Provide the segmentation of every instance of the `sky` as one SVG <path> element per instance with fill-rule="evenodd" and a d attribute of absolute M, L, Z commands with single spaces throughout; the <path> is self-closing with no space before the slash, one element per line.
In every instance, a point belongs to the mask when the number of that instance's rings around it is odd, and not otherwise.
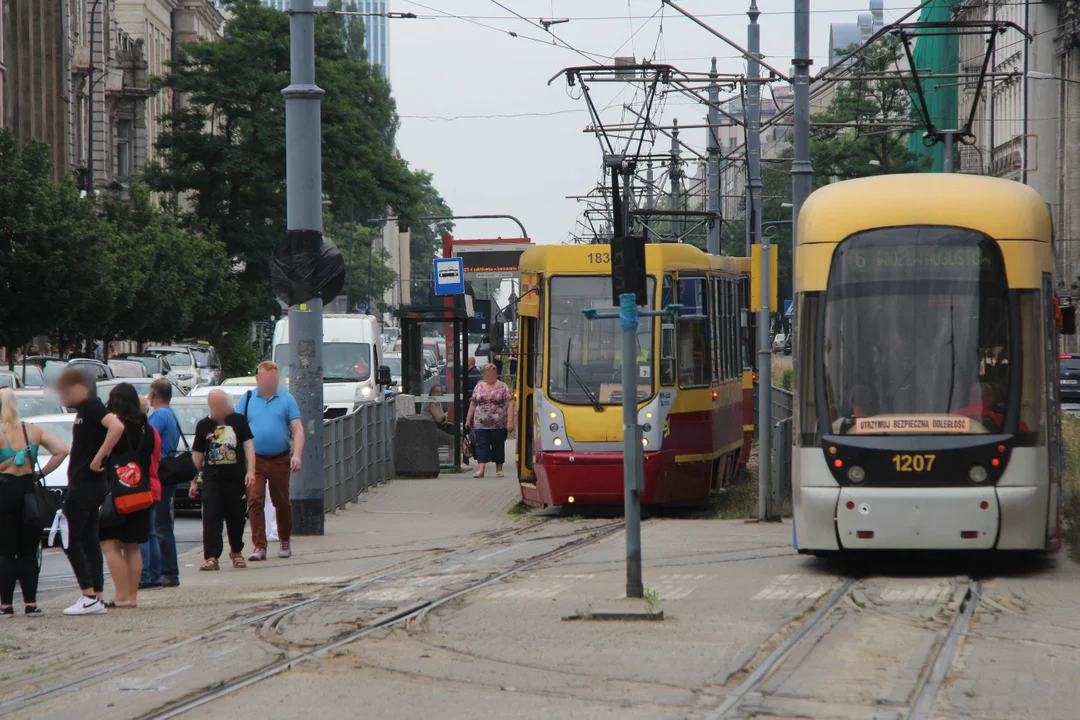
<path fill-rule="evenodd" d="M 411 166 L 432 172 L 436 187 L 456 214 L 510 214 L 520 219 L 534 242 L 547 244 L 567 241 L 584 205 L 565 196 L 586 194 L 600 178 L 603 157 L 597 138 L 582 131 L 589 122 L 585 100 L 569 90 L 563 77 L 547 82 L 565 67 L 610 63 L 606 58 L 623 55 L 673 65 L 683 72 L 707 72 L 715 55 L 720 73 L 745 73 L 745 61 L 729 46 L 658 0 L 390 0 L 390 11 L 417 13 L 418 19 L 389 19 L 389 75 L 401 119 L 397 147 Z M 793 0 L 759 0 L 762 51 L 766 61 L 787 72 L 793 53 Z M 825 65 L 830 22 L 855 22 L 859 13 L 868 12 L 869 0 L 811 0 L 811 49 L 815 73 Z M 749 0 L 678 0 L 679 5 L 739 44 L 745 45 Z M 607 85 L 593 91 L 605 122 L 620 121 L 623 104 L 632 99 L 635 87 Z M 511 221 L 459 221 L 454 234 L 459 238 L 517 237 L 518 229 Z M 689 99 L 669 96 L 657 121 L 669 125 L 674 118 L 684 124 L 704 122 L 705 108 Z M 917 3 L 908 0 L 886 1 L 885 22 L 893 22 Z M 551 27 L 558 41 L 536 24 L 539 18 L 571 20 Z M 706 131 L 690 129 L 683 135 L 703 148 Z"/>

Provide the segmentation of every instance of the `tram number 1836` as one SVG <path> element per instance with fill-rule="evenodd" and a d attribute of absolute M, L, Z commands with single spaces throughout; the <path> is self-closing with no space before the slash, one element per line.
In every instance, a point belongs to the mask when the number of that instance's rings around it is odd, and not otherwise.
<path fill-rule="evenodd" d="M 611 264 L 611 254 L 608 252 L 593 252 L 588 255 L 590 265 L 591 264 Z"/>
<path fill-rule="evenodd" d="M 897 454 L 892 459 L 897 472 L 918 472 L 931 471 L 933 463 L 936 458 L 936 454 Z"/>

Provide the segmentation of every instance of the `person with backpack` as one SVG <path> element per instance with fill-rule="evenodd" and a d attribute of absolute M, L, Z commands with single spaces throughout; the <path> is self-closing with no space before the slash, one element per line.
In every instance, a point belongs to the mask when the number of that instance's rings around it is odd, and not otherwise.
<path fill-rule="evenodd" d="M 111 390 L 106 408 L 122 422 L 124 429 L 106 462 L 109 494 L 104 503 L 106 512 L 113 517 L 102 521 L 99 533 L 102 548 L 115 588 L 115 599 L 106 607 L 133 608 L 137 606 L 136 596 L 142 569 L 141 544 L 147 542 L 150 536 L 151 509 L 153 500 L 152 483 L 154 455 L 159 446 L 155 431 L 142 411 L 138 394 L 130 383 L 120 383 Z"/>
<path fill-rule="evenodd" d="M 257 390 L 247 390 L 236 410 L 246 419 L 254 439 L 255 459 L 255 475 L 253 481 L 247 485 L 248 515 L 254 549 L 248 561 L 263 561 L 267 559 L 264 511 L 265 498 L 268 493 L 277 512 L 278 533 L 280 538 L 278 558 L 291 558 L 292 507 L 289 494 L 291 473 L 300 471 L 305 439 L 304 427 L 295 398 L 281 386 L 280 373 L 277 364 L 271 361 L 264 361 L 259 366 L 256 376 Z"/>
<path fill-rule="evenodd" d="M 94 381 L 78 367 L 67 367 L 57 379 L 57 389 L 64 406 L 76 410 L 68 466 L 68 489 L 63 509 L 68 525 L 70 541 L 65 551 L 83 595 L 78 601 L 64 611 L 65 615 L 105 614 L 106 608 L 103 600 L 104 570 L 99 534 L 100 510 L 107 494 L 104 462 L 124 432 L 124 423 L 106 408 L 94 391 Z"/>
<path fill-rule="evenodd" d="M 39 573 L 37 552 L 41 537 L 41 528 L 30 523 L 24 512 L 26 495 L 34 491 L 35 471 L 43 477 L 57 469 L 67 456 L 67 446 L 46 429 L 20 421 L 17 398 L 11 388 L 0 389 L 0 616 L 11 616 L 15 614 L 13 603 L 16 581 L 21 587 L 25 615 L 42 615 L 35 602 Z M 38 454 L 42 446 L 51 454 L 43 469 L 38 462 Z"/>

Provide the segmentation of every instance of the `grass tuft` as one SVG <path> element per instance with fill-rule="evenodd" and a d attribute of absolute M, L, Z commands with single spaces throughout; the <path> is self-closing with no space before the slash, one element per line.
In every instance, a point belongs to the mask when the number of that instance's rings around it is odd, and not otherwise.
<path fill-rule="evenodd" d="M 1065 448 L 1063 481 L 1064 489 L 1064 538 L 1074 559 L 1080 561 L 1080 417 L 1063 414 L 1062 421 L 1063 443 Z"/>

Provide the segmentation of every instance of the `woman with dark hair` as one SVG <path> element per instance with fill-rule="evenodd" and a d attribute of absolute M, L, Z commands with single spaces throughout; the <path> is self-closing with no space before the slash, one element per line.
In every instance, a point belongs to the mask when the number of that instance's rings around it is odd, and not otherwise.
<path fill-rule="evenodd" d="M 99 534 L 103 553 L 115 588 L 115 599 L 106 606 L 118 608 L 133 608 L 137 606 L 136 595 L 142 570 L 141 544 L 148 541 L 150 534 L 150 508 L 119 516 L 118 522 L 100 528 Z M 151 477 L 156 442 L 154 431 L 140 405 L 140 399 L 134 387 L 128 383 L 120 383 L 112 389 L 105 407 L 124 424 L 124 431 L 111 454 L 136 453 L 139 469 L 147 477 Z"/>

